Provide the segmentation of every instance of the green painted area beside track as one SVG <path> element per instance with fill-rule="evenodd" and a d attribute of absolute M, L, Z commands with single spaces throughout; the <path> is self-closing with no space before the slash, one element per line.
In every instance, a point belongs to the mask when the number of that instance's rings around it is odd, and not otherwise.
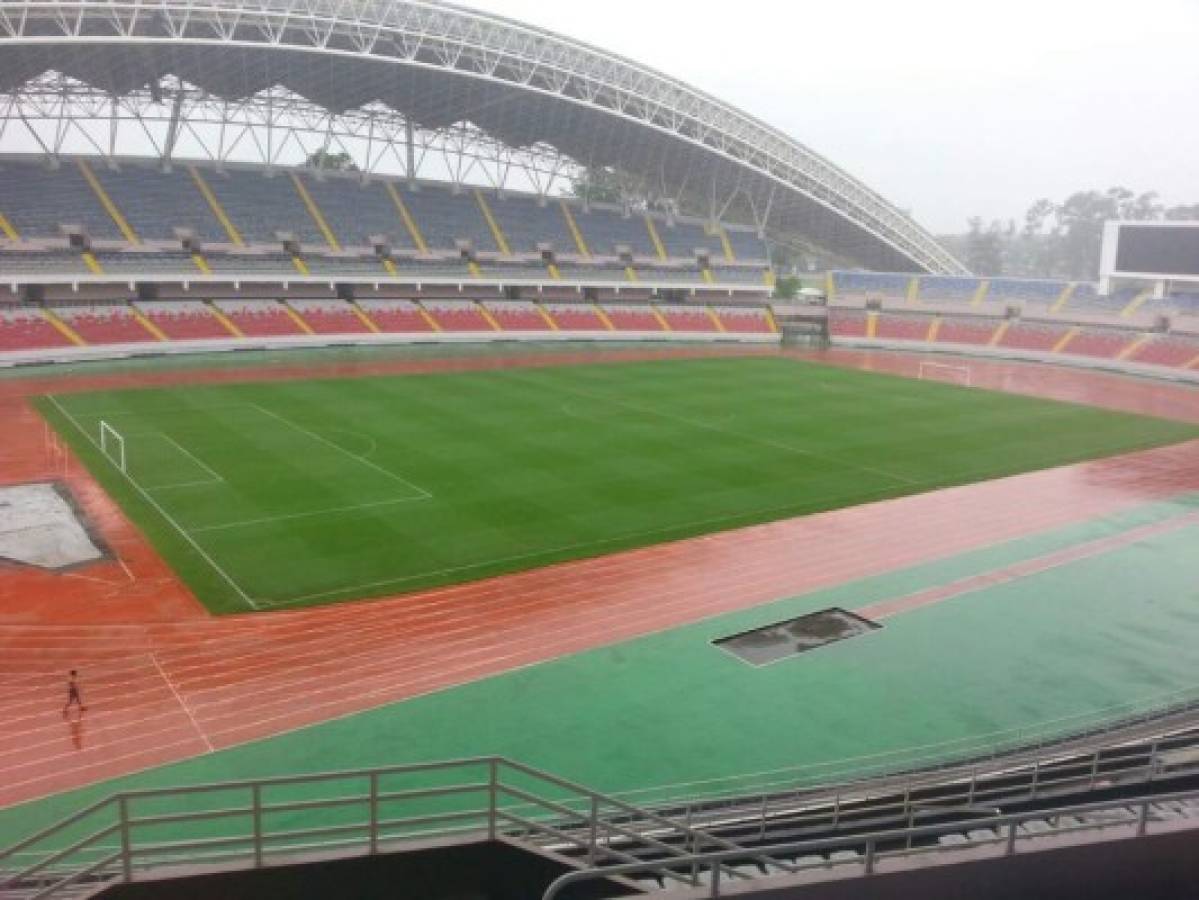
<path fill-rule="evenodd" d="M 39 407 L 207 607 L 217 613 L 299 606 L 398 593 L 1124 452 L 1199 437 L 1197 426 L 1018 396 L 833 368 L 778 358 L 727 358 L 550 367 L 462 373 L 105 391 L 44 398 Z M 117 433 L 103 453 L 98 440 L 102 420 Z M 113 465 L 123 445 L 126 472 Z"/>
<path fill-rule="evenodd" d="M 960 757 L 1038 736 L 1066 733 L 1128 711 L 1145 709 L 1172 692 L 1192 695 L 1199 660 L 1199 528 L 1180 518 L 1199 511 L 1199 496 L 1190 496 L 899 572 L 793 598 L 572 656 L 0 812 L 0 846 L 116 790 L 160 787 L 501 754 L 594 787 L 649 802 L 678 796 L 787 786 Z M 713 639 L 828 607 L 856 608 L 993 571 L 1147 525 L 1174 521 L 1176 527 L 1103 554 L 892 617 L 882 630 L 763 668 L 751 668 L 711 645 Z M 96 700 L 88 722 L 102 725 L 102 701 Z M 306 820 L 339 822 L 333 813 Z"/>

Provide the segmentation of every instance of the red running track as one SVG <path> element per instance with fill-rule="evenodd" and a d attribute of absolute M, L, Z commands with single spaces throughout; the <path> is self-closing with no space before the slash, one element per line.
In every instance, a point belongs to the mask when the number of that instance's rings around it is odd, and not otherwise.
<path fill-rule="evenodd" d="M 384 600 L 268 614 L 211 619 L 76 461 L 48 450 L 43 427 L 25 400 L 32 393 L 134 384 L 371 374 L 691 355 L 689 351 L 631 352 L 575 357 L 539 356 L 118 376 L 11 382 L 0 385 L 0 421 L 10 435 L 0 467 L 4 483 L 64 476 L 118 558 L 67 577 L 10 569 L 0 572 L 0 756 L 0 807 L 267 736 L 561 656 L 777 599 L 950 556 L 1199 489 L 1199 442 L 785 521 Z M 1052 367 L 971 360 L 975 384 L 1199 421 L 1199 390 Z M 832 351 L 808 357 L 829 364 L 908 374 L 918 371 L 920 356 Z M 83 669 L 89 711 L 81 722 L 64 723 L 60 713 L 65 669 Z M 938 596 L 902 598 L 892 612 L 938 600 Z"/>

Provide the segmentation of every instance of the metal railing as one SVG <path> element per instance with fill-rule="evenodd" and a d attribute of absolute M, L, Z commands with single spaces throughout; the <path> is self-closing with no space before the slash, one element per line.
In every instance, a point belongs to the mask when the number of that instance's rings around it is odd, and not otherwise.
<path fill-rule="evenodd" d="M 1147 836 L 1172 818 L 1160 812 L 1170 804 L 1185 803 L 1193 806 L 1199 828 L 1199 791 L 1185 792 L 995 816 L 978 823 L 957 822 L 860 834 L 846 837 L 781 843 L 755 849 L 755 853 L 774 860 L 774 867 L 764 868 L 762 874 L 796 874 L 835 870 L 843 878 L 848 872 L 864 877 L 876 875 L 881 865 L 892 859 L 993 847 L 1000 858 L 1016 854 L 1021 843 L 1059 836 L 1118 828 L 1126 829 L 1128 838 Z M 731 870 L 745 877 L 733 864 L 751 862 L 745 850 L 720 850 L 681 858 L 596 867 L 559 876 L 544 893 L 543 900 L 558 900 L 572 885 L 632 876 L 677 877 L 681 867 L 694 889 L 703 888 L 703 896 L 714 898 L 725 896 L 726 872 Z M 951 845 L 940 844 L 937 839 L 952 835 L 962 838 Z M 963 830 L 973 824 L 979 829 L 966 838 Z"/>

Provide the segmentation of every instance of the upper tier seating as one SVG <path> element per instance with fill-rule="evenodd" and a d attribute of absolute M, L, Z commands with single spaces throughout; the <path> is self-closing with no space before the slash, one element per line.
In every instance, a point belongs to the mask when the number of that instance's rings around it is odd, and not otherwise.
<path fill-rule="evenodd" d="M 765 243 L 756 232 L 731 228 L 725 228 L 727 235 L 737 261 L 744 262 L 756 261 L 766 263 L 769 259 L 769 253 Z"/>
<path fill-rule="evenodd" d="M 1051 305 L 1057 302 L 1066 286 L 1065 282 L 1022 279 L 997 278 L 991 280 L 987 299 L 993 302 L 1024 302 L 1036 305 Z"/>
<path fill-rule="evenodd" d="M 603 308 L 615 331 L 644 332 L 663 331 L 662 326 L 652 307 L 645 305 L 619 304 L 605 303 Z"/>
<path fill-rule="evenodd" d="M 288 304 L 316 334 L 334 335 L 341 334 L 356 334 L 369 333 L 370 329 L 349 303 L 341 300 L 290 300 Z"/>
<path fill-rule="evenodd" d="M 596 256 L 613 257 L 618 255 L 617 248 L 622 245 L 629 247 L 635 257 L 656 258 L 657 252 L 650 236 L 644 216 L 638 213 L 625 217 L 618 211 L 605 208 L 594 207 L 587 211 L 575 208 L 574 218 L 583 235 L 591 253 Z"/>
<path fill-rule="evenodd" d="M 963 303 L 969 303 L 974 299 L 981 284 L 981 279 L 965 277 L 947 277 L 925 276 L 920 278 L 918 299 L 922 301 L 933 303 L 940 301 Z"/>
<path fill-rule="evenodd" d="M 0 210 L 23 238 L 62 237 L 61 225 L 81 225 L 92 239 L 123 241 L 122 233 L 103 207 L 75 163 L 66 161 L 54 170 L 34 162 L 6 161 L 0 167 Z"/>
<path fill-rule="evenodd" d="M 49 322 L 39 309 L 21 308 L 7 309 L 0 306 L 0 351 L 12 351 L 72 346 L 72 342 Z"/>
<path fill-rule="evenodd" d="M 177 166 L 169 172 L 150 166 L 129 164 L 113 170 L 101 165 L 93 165 L 94 173 L 126 220 L 142 240 L 153 239 L 165 240 L 173 237 L 175 228 L 188 228 L 204 243 L 227 243 L 230 239 L 187 170 Z"/>
<path fill-rule="evenodd" d="M 879 298 L 897 300 L 902 300 L 906 298 L 911 276 L 903 274 L 864 272 L 834 272 L 835 293 L 838 299 L 853 298 Z"/>
<path fill-rule="evenodd" d="M 326 248 L 327 243 L 305 206 L 289 174 L 280 170 L 268 175 L 260 172 L 241 170 L 230 170 L 224 173 L 210 171 L 203 173 L 207 183 L 218 199 L 226 214 L 246 242 L 280 246 L 275 233 L 290 232 L 303 247 Z"/>
<path fill-rule="evenodd" d="M 470 241 L 475 252 L 497 252 L 498 247 L 473 193 L 467 189 L 455 194 L 451 190 L 431 185 L 421 185 L 419 190 L 411 190 L 406 187 L 399 189 L 405 204 L 430 248 L 454 250 L 459 240 Z"/>
<path fill-rule="evenodd" d="M 54 307 L 54 312 L 77 334 L 88 344 L 116 344 L 153 342 L 157 340 L 156 336 L 137 319 L 129 305 L 121 303 L 111 305 Z"/>
<path fill-rule="evenodd" d="M 226 339 L 233 337 L 228 330 L 213 313 L 207 305 L 199 301 L 138 301 L 135 306 L 171 340 Z"/>
<path fill-rule="evenodd" d="M 306 172 L 302 177 L 304 184 L 339 243 L 346 247 L 370 247 L 372 237 L 385 237 L 395 252 L 410 252 L 416 249 L 398 208 L 384 184 L 378 181 L 362 182 L 360 178 L 326 175 L 323 179 Z"/>
<path fill-rule="evenodd" d="M 668 255 L 673 258 L 692 260 L 696 258 L 696 249 L 707 249 L 710 259 L 713 263 L 724 260 L 723 248 L 719 237 L 708 235 L 702 226 L 690 222 L 678 221 L 672 226 L 660 220 L 656 223 L 657 231 Z"/>
<path fill-rule="evenodd" d="M 408 300 L 379 300 L 367 299 L 358 303 L 381 331 L 387 333 L 426 333 L 434 330 L 430 320 L 416 303 Z"/>
<path fill-rule="evenodd" d="M 29 276 L 64 275 L 79 275 L 88 271 L 80 253 L 69 251 L 42 251 L 16 252 L 0 251 L 0 281 L 6 276 L 25 275 Z"/>
<path fill-rule="evenodd" d="M 760 287 L 766 285 L 766 270 L 762 268 L 742 267 L 713 265 L 711 271 L 715 282 L 719 284 L 753 285 Z"/>
<path fill-rule="evenodd" d="M 421 303 L 444 332 L 486 332 L 495 330 L 476 303 L 472 301 L 440 300 L 432 300 Z"/>
<path fill-rule="evenodd" d="M 118 252 L 96 253 L 97 260 L 106 274 L 126 274 L 131 275 L 177 273 L 199 274 L 199 270 L 194 263 L 190 254 L 169 252 L 116 251 Z"/>
<path fill-rule="evenodd" d="M 550 244 L 557 255 L 572 255 L 578 253 L 575 241 L 569 230 L 562 210 L 558 202 L 549 199 L 543 206 L 534 198 L 522 195 L 508 194 L 498 197 L 488 193 L 486 197 L 490 210 L 500 226 L 511 251 L 515 253 L 537 253 L 541 244 Z"/>
<path fill-rule="evenodd" d="M 276 300 L 222 300 L 214 302 L 238 330 L 248 337 L 293 336 L 304 334 L 303 330 L 288 313 L 284 306 Z"/>

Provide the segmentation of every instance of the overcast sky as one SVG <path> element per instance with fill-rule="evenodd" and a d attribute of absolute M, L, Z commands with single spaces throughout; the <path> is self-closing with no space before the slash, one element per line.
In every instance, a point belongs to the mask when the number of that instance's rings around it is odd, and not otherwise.
<path fill-rule="evenodd" d="M 1073 190 L 1123 185 L 1138 191 L 1158 190 L 1167 203 L 1199 202 L 1199 0 L 1004 0 L 986 3 L 940 0 L 743 0 L 718 3 L 664 0 L 465 0 L 465 4 L 536 24 L 629 56 L 744 108 L 834 161 L 937 232 L 961 232 L 968 217 L 1017 218 L 1040 196 L 1061 199 Z"/>

